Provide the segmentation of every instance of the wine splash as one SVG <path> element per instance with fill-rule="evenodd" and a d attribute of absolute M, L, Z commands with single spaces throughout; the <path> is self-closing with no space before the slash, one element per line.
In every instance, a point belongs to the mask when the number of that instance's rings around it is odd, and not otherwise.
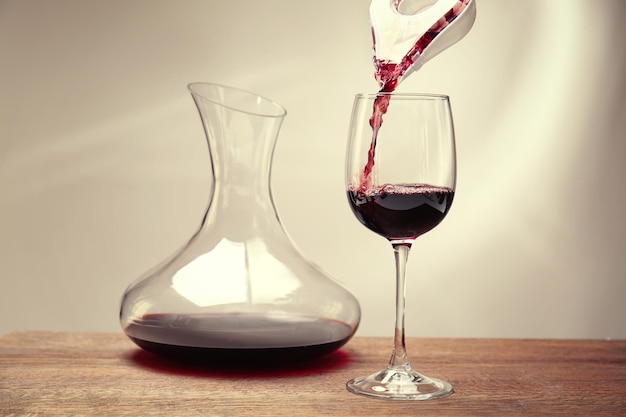
<path fill-rule="evenodd" d="M 374 57 L 375 77 L 380 87 L 379 93 L 393 93 L 401 80 L 418 69 L 427 61 L 459 40 L 469 32 L 475 20 L 476 10 L 474 0 L 372 0 L 370 7 L 370 20 L 372 29 Z M 370 124 L 372 131 L 372 139 L 367 162 L 360 180 L 360 190 L 367 190 L 370 186 L 370 176 L 374 166 L 375 149 L 379 131 L 382 126 L 383 118 L 389 105 L 390 94 L 381 94 L 375 99 Z"/>

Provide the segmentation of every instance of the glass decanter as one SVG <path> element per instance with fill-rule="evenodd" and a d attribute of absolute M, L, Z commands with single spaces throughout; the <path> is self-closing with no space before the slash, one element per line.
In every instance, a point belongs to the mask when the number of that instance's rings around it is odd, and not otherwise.
<path fill-rule="evenodd" d="M 281 124 L 286 114 L 285 109 L 273 101 L 239 89 L 208 83 L 192 83 L 189 89 L 200 114 L 208 143 L 213 184 L 211 197 L 199 229 L 180 250 L 130 285 L 122 299 L 120 318 L 122 329 L 137 345 L 151 352 L 188 360 L 217 361 L 256 361 L 300 359 L 326 354 L 342 346 L 354 335 L 360 320 L 360 308 L 357 300 L 349 291 L 328 277 L 300 254 L 286 234 L 275 209 L 271 191 L 270 177 L 273 154 Z"/>

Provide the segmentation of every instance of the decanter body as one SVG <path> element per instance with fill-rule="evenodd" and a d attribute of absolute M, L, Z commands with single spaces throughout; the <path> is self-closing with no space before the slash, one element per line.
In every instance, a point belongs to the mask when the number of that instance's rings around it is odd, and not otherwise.
<path fill-rule="evenodd" d="M 184 247 L 129 286 L 123 297 L 120 314 L 121 325 L 125 333 L 142 348 L 160 354 L 190 360 L 222 361 L 226 359 L 240 360 L 297 359 L 325 354 L 340 347 L 352 337 L 360 322 L 360 307 L 354 296 L 303 257 L 285 233 L 272 200 L 270 177 L 273 154 L 281 124 L 286 114 L 284 108 L 274 102 L 246 91 L 215 84 L 195 83 L 188 87 L 199 111 L 208 143 L 213 184 L 210 199 L 200 227 Z"/>

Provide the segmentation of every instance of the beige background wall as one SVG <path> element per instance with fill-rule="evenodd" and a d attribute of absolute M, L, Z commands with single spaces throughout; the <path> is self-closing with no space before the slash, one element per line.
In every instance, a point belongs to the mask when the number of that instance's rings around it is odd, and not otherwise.
<path fill-rule="evenodd" d="M 189 81 L 212 81 L 248 89 L 278 101 L 289 110 L 274 160 L 274 195 L 285 226 L 303 253 L 357 294 L 364 308 L 360 335 L 391 335 L 393 309 L 393 259 L 388 243 L 359 225 L 348 209 L 343 190 L 344 148 L 353 93 L 377 89 L 372 74 L 368 0 L 265 1 L 31 0 L 0 0 L 0 334 L 19 329 L 120 331 L 117 319 L 119 298 L 130 281 L 181 245 L 195 228 L 206 203 L 207 161 L 200 122 L 185 87 Z M 626 93 L 625 2 L 621 0 L 478 0 L 478 17 L 471 34 L 401 84 L 399 91 L 434 92 L 451 95 L 458 136 L 459 174 L 457 197 L 447 220 L 415 245 L 409 266 L 407 330 L 410 336 L 626 338 L 626 221 Z"/>

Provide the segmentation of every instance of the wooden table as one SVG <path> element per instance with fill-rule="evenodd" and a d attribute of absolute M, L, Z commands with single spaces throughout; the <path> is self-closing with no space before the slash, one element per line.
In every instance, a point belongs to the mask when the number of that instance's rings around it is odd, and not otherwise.
<path fill-rule="evenodd" d="M 582 340 L 440 339 L 409 339 L 407 343 L 416 369 L 428 375 L 445 379 L 453 384 L 456 393 L 446 398 L 428 401 L 391 401 L 358 396 L 347 391 L 344 385 L 349 378 L 379 370 L 385 364 L 390 352 L 390 340 L 383 338 L 355 338 L 343 348 L 316 361 L 280 369 L 254 370 L 184 366 L 163 360 L 139 349 L 122 334 L 33 332 L 16 332 L 0 338 L 0 416 L 53 416 L 57 415 L 140 416 L 293 416 L 527 416 L 626 416 L 626 341 Z"/>

